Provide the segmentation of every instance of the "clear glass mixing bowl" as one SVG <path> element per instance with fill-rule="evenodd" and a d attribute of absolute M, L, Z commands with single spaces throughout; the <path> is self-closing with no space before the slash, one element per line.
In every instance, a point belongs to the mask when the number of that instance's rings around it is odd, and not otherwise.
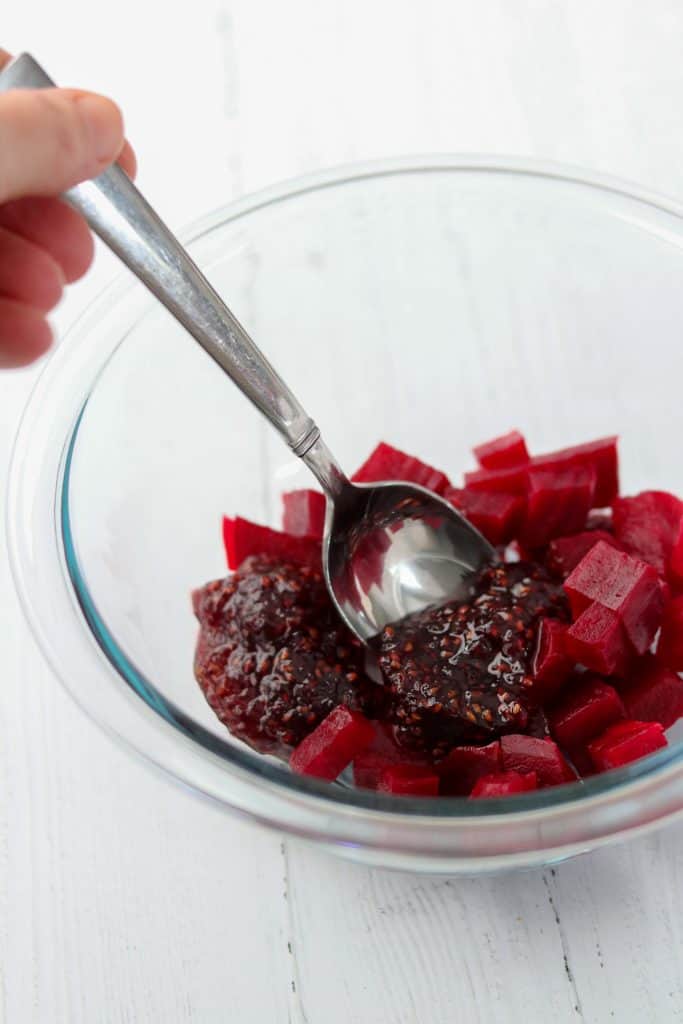
<path fill-rule="evenodd" d="M 683 365 L 683 208 L 625 185 L 570 169 L 507 160 L 445 157 L 361 166 L 303 179 L 244 200 L 208 217 L 183 236 L 195 258 L 319 423 L 327 442 L 350 471 L 379 439 L 387 439 L 456 475 L 468 465 L 471 444 L 518 426 L 537 452 L 619 431 L 625 492 L 657 487 L 683 492 L 681 372 Z M 385 796 L 301 778 L 233 740 L 212 714 L 192 677 L 196 628 L 189 602 L 190 589 L 225 572 L 219 522 L 223 513 L 236 513 L 277 526 L 280 491 L 309 483 L 306 470 L 203 352 L 130 276 L 123 277 L 90 308 L 52 358 L 31 398 L 17 440 L 10 480 L 8 526 L 14 572 L 24 607 L 44 653 L 76 701 L 109 732 L 179 781 L 231 809 L 368 863 L 435 871 L 474 872 L 547 862 L 576 853 L 669 817 L 683 807 L 683 745 L 676 741 L 655 757 L 586 782 L 503 801 L 423 800 Z"/>

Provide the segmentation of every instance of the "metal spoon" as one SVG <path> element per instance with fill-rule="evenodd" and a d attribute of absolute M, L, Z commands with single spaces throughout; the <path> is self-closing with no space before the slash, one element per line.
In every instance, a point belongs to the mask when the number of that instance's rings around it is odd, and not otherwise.
<path fill-rule="evenodd" d="M 323 569 L 330 594 L 349 627 L 366 643 L 389 624 L 411 613 L 467 596 L 469 577 L 495 556 L 492 547 L 450 504 L 422 487 L 396 482 L 361 485 L 350 482 L 322 440 L 317 427 L 166 226 L 120 168 L 115 165 L 95 179 L 70 189 L 63 197 L 84 216 L 90 226 L 177 319 L 277 429 L 292 450 L 314 473 L 328 498 L 323 549 Z M 0 89 L 52 87 L 54 83 L 32 57 L 25 53 L 8 64 L 0 75 Z"/>

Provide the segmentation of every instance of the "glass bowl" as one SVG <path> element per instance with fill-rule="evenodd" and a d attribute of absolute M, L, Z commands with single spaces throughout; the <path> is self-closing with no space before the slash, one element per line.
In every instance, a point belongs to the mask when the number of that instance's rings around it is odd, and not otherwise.
<path fill-rule="evenodd" d="M 683 366 L 683 209 L 637 189 L 568 168 L 498 159 L 445 157 L 403 160 L 339 170 L 277 187 L 210 215 L 183 236 L 195 258 L 322 427 L 327 443 L 350 471 L 381 438 L 417 454 L 455 476 L 469 465 L 471 444 L 518 426 L 538 452 L 619 431 L 624 492 L 657 487 L 683 492 L 681 373 Z M 21 600 L 45 656 L 78 703 L 107 731 L 183 784 L 228 808 L 366 863 L 439 872 L 488 871 L 557 860 L 666 819 L 683 808 L 683 747 L 674 734 L 668 748 L 652 758 L 592 780 L 502 801 L 391 797 L 293 776 L 285 766 L 234 741 L 213 715 L 192 677 L 196 628 L 189 599 L 192 588 L 225 572 L 219 520 L 224 512 L 278 525 L 280 491 L 311 483 L 305 469 L 214 364 L 139 284 L 127 276 L 108 289 L 76 324 L 43 373 L 27 408 L 17 439 L 9 488 L 8 525 L 12 562 Z"/>

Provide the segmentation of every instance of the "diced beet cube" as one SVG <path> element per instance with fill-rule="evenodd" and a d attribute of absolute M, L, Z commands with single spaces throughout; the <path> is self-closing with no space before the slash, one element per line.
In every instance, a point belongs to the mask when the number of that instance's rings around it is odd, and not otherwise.
<path fill-rule="evenodd" d="M 499 469 L 481 469 L 464 473 L 465 488 L 472 491 L 498 491 L 506 493 L 525 495 L 527 488 L 527 467 L 523 465 Z"/>
<path fill-rule="evenodd" d="M 582 612 L 565 634 L 565 646 L 569 657 L 575 662 L 604 675 L 613 675 L 624 671 L 631 655 L 631 649 L 622 624 L 617 613 L 595 601 Z"/>
<path fill-rule="evenodd" d="M 530 691 L 533 700 L 542 704 L 554 697 L 571 672 L 573 663 L 566 653 L 564 640 L 566 628 L 559 620 L 543 618 L 539 623 L 536 649 L 532 664 L 533 686 Z"/>
<path fill-rule="evenodd" d="M 351 710 L 344 705 L 338 705 L 292 752 L 289 763 L 292 770 L 297 773 L 334 781 L 359 752 L 371 743 L 375 734 L 373 726 L 361 713 Z"/>
<path fill-rule="evenodd" d="M 555 742 L 550 739 L 541 739 L 521 734 L 511 734 L 500 737 L 503 771 L 535 772 L 539 787 L 552 786 L 575 780 L 576 775 L 565 759 Z"/>
<path fill-rule="evenodd" d="M 438 494 L 443 494 L 451 484 L 444 473 L 381 441 L 366 461 L 352 477 L 354 482 L 367 483 L 397 480 L 418 484 Z"/>
<path fill-rule="evenodd" d="M 593 502 L 596 507 L 608 506 L 618 494 L 618 466 L 617 437 L 609 437 L 544 455 L 534 457 L 531 461 L 533 467 L 555 470 L 573 467 L 593 468 L 596 474 L 596 484 Z"/>
<path fill-rule="evenodd" d="M 321 540 L 323 536 L 326 507 L 326 500 L 324 494 L 307 488 L 284 493 L 282 497 L 283 503 L 283 526 L 284 532 L 294 536 L 312 537 Z"/>
<path fill-rule="evenodd" d="M 593 502 L 596 480 L 595 470 L 591 466 L 571 465 L 561 469 L 547 468 L 537 468 L 532 465 L 528 474 L 527 511 L 520 536 L 521 542 L 529 547 L 539 547 L 556 537 L 573 533 L 581 530 Z"/>
<path fill-rule="evenodd" d="M 621 545 L 611 534 L 604 530 L 597 529 L 583 531 L 574 535 L 561 537 L 554 539 L 549 543 L 546 555 L 546 564 L 550 570 L 564 577 L 568 576 L 594 546 L 601 541 L 619 550 Z"/>
<path fill-rule="evenodd" d="M 644 654 L 651 645 L 661 621 L 664 602 L 659 579 L 653 567 L 601 541 L 594 545 L 565 581 L 564 588 L 569 598 L 573 613 L 580 614 L 590 602 L 596 602 L 617 613 L 630 643 L 638 654 Z"/>
<path fill-rule="evenodd" d="M 377 788 L 381 792 L 409 795 L 436 796 L 439 791 L 439 777 L 433 770 L 417 765 L 404 763 L 389 766 L 382 771 Z"/>
<path fill-rule="evenodd" d="M 675 496 L 667 492 L 655 491 L 646 491 L 635 496 L 616 500 L 613 505 L 613 518 L 615 535 L 625 550 L 653 566 L 662 577 L 666 577 L 674 546 L 678 538 L 683 516 L 683 503 Z"/>
<path fill-rule="evenodd" d="M 616 689 L 603 679 L 591 673 L 576 675 L 549 713 L 550 728 L 554 739 L 574 758 L 576 752 L 585 748 L 586 744 L 610 725 L 625 717 L 624 705 Z"/>
<path fill-rule="evenodd" d="M 239 517 L 223 517 L 223 537 L 229 569 L 236 570 L 246 558 L 252 555 L 270 555 L 288 561 L 316 566 L 321 563 L 321 546 L 318 540 L 308 537 L 295 537 Z"/>
<path fill-rule="evenodd" d="M 464 489 L 450 488 L 444 495 L 469 521 L 493 545 L 508 543 L 516 533 L 524 507 L 524 499 L 520 496 L 495 492 L 471 491 Z"/>
<path fill-rule="evenodd" d="M 486 469 L 502 469 L 523 464 L 529 462 L 529 456 L 524 437 L 519 431 L 515 430 L 505 435 L 493 439 L 475 447 L 473 452 L 480 466 Z"/>
<path fill-rule="evenodd" d="M 668 577 L 674 585 L 679 588 L 683 587 L 683 519 L 682 519 L 672 547 L 668 569 Z"/>
<path fill-rule="evenodd" d="M 535 790 L 537 786 L 536 773 L 532 771 L 523 773 L 515 771 L 505 771 L 507 772 L 494 773 L 481 777 L 476 783 L 471 793 L 470 799 L 493 798 L 499 798 Z"/>
<path fill-rule="evenodd" d="M 469 795 L 475 783 L 483 776 L 498 772 L 502 769 L 500 743 L 496 740 L 485 746 L 464 746 L 453 748 L 438 766 L 438 770 L 441 780 L 441 794 L 464 796 Z"/>
<path fill-rule="evenodd" d="M 661 631 L 657 648 L 657 657 L 661 663 L 677 672 L 683 671 L 683 596 L 672 599 L 665 609 L 662 621 Z"/>
<path fill-rule="evenodd" d="M 647 655 L 634 664 L 627 681 L 619 687 L 628 717 L 645 722 L 658 722 L 667 730 L 683 715 L 683 681 L 676 672 L 660 664 L 654 656 Z"/>
<path fill-rule="evenodd" d="M 645 756 L 667 745 L 667 741 L 662 726 L 657 722 L 645 722 L 626 720 L 615 724 L 609 727 L 588 745 L 589 754 L 597 771 L 604 771 L 622 766 Z"/>
<path fill-rule="evenodd" d="M 376 789 L 383 771 L 394 764 L 407 763 L 432 770 L 432 765 L 425 755 L 407 750 L 399 746 L 395 740 L 392 727 L 384 722 L 374 722 L 375 733 L 372 742 L 353 759 L 353 772 L 355 785 L 363 788 Z"/>

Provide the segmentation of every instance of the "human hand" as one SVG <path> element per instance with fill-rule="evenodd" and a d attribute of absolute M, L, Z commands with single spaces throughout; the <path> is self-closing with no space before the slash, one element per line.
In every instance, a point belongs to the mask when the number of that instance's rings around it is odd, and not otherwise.
<path fill-rule="evenodd" d="M 93 240 L 84 218 L 57 197 L 71 186 L 95 176 L 116 160 L 132 178 L 136 170 L 135 154 L 125 140 L 121 113 L 113 102 L 101 96 L 80 90 L 55 88 L 43 90 L 13 90 L 0 95 L 0 368 L 23 366 L 40 357 L 51 345 L 52 335 L 46 315 L 60 300 L 65 285 L 83 276 L 93 259 Z M 0 69 L 8 62 L 11 56 L 0 49 Z"/>

